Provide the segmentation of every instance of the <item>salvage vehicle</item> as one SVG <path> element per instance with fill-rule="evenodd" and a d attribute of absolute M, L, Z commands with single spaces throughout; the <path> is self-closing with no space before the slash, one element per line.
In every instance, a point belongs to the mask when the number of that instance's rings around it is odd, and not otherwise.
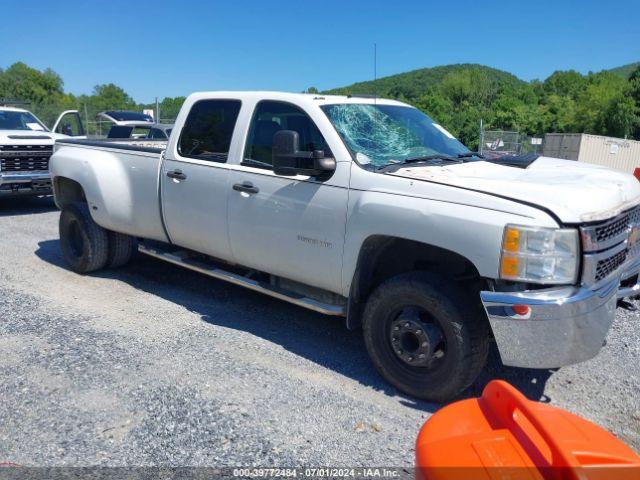
<path fill-rule="evenodd" d="M 46 195 L 51 193 L 51 182 L 49 172 L 49 159 L 52 153 L 55 140 L 72 136 L 84 136 L 84 130 L 77 111 L 69 110 L 61 113 L 51 131 L 32 113 L 25 109 L 16 107 L 0 101 L 0 198 L 27 195 Z"/>
<path fill-rule="evenodd" d="M 640 184 L 632 176 L 601 167 L 544 157 L 501 163 L 501 159 L 483 160 L 420 110 L 398 101 L 375 98 L 258 92 L 211 92 L 191 94 L 185 102 L 168 141 L 136 146 L 136 142 L 59 140 L 51 162 L 56 205 L 61 209 L 59 228 L 62 252 L 71 269 L 81 274 L 126 264 L 137 249 L 144 254 L 329 315 L 345 316 L 348 329 L 362 328 L 366 347 L 377 371 L 400 391 L 431 401 L 447 401 L 473 383 L 486 362 L 490 342 L 495 341 L 504 365 L 550 369 L 591 359 L 600 351 L 612 322 L 618 298 L 639 293 Z"/>

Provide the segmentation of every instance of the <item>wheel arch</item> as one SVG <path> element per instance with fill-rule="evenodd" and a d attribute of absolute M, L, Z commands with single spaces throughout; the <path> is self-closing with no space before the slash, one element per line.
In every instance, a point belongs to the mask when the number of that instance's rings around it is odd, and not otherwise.
<path fill-rule="evenodd" d="M 70 204 L 78 202 L 85 203 L 87 202 L 86 196 L 82 185 L 76 181 L 66 177 L 56 176 L 53 181 L 54 200 L 58 208 L 62 209 Z"/>
<path fill-rule="evenodd" d="M 450 278 L 454 281 L 482 285 L 486 282 L 481 276 L 476 266 L 467 258 L 454 251 L 426 243 L 399 237 L 384 235 L 372 235 L 365 239 L 359 252 L 356 266 L 350 288 L 346 322 L 349 329 L 360 328 L 363 309 L 369 294 L 379 285 L 387 279 L 400 274 L 415 271 L 430 271 L 439 273 Z"/>

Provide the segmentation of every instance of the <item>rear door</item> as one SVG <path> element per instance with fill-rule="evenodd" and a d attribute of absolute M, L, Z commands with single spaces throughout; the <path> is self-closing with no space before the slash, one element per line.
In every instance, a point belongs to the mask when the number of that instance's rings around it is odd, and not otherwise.
<path fill-rule="evenodd" d="M 348 162 L 338 162 L 338 168 L 331 178 L 320 180 L 304 176 L 288 177 L 277 175 L 272 171 L 272 155 L 273 135 L 278 131 L 285 129 L 298 131 L 300 138 L 300 148 L 307 151 L 324 150 L 326 156 L 332 156 L 331 150 L 311 118 L 294 104 L 277 101 L 263 101 L 257 104 L 248 131 L 246 143 L 240 165 L 236 165 L 231 173 L 229 195 L 229 233 L 235 262 L 266 272 L 339 293 L 341 289 L 341 270 L 348 197 Z"/>
<path fill-rule="evenodd" d="M 226 260 L 231 258 L 227 227 L 227 211 L 229 170 L 227 160 L 235 154 L 232 149 L 232 139 L 241 104 L 239 99 L 203 99 L 194 103 L 189 112 L 179 137 L 174 159 L 168 157 L 163 161 L 160 181 L 165 225 L 171 240 L 175 244 Z"/>

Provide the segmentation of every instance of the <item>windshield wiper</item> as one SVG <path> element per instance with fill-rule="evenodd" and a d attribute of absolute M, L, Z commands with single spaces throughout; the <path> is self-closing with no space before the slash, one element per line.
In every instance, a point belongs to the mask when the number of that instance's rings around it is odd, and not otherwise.
<path fill-rule="evenodd" d="M 445 155 L 430 155 L 426 156 L 422 156 L 409 158 L 404 160 L 387 164 L 377 168 L 377 171 L 383 172 L 394 171 L 407 164 L 416 163 L 431 163 L 435 165 L 441 165 L 445 162 L 456 163 L 460 163 L 463 161 L 458 158 Z"/>

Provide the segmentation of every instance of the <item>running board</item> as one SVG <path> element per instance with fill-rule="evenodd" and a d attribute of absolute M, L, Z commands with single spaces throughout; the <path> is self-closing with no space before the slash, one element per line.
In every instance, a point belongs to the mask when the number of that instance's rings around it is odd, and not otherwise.
<path fill-rule="evenodd" d="M 188 257 L 188 251 L 165 252 L 159 249 L 153 248 L 143 244 L 139 244 L 138 249 L 141 253 L 193 270 L 211 277 L 253 290 L 270 296 L 323 314 L 335 316 L 346 316 L 346 311 L 344 306 L 323 303 L 318 301 L 286 290 L 275 287 L 264 282 L 260 282 L 222 269 Z"/>

